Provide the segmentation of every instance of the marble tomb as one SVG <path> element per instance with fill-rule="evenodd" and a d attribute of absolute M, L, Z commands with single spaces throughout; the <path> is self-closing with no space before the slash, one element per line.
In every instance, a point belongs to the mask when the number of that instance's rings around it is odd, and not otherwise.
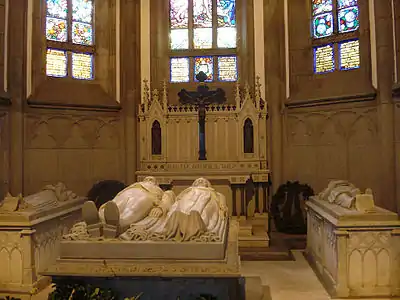
<path fill-rule="evenodd" d="M 51 279 L 38 273 L 55 261 L 59 250 L 59 242 L 63 234 L 67 233 L 75 222 L 81 219 L 81 209 L 85 199 L 76 195 L 62 183 L 47 186 L 37 193 L 23 198 L 21 194 L 13 198 L 9 193 L 0 204 L 0 265 L 2 269 L 0 273 L 0 297 L 11 296 L 23 299 L 30 299 L 32 294 L 35 294 L 49 285 Z"/>
<path fill-rule="evenodd" d="M 84 222 L 76 223 L 68 234 L 64 235 L 60 255 L 56 262 L 44 271 L 42 275 L 51 276 L 56 284 L 65 279 L 111 287 L 118 290 L 121 296 L 126 297 L 142 294 L 141 299 L 185 299 L 192 293 L 201 293 L 212 294 L 220 299 L 244 299 L 244 287 L 240 272 L 240 259 L 238 253 L 238 241 L 239 225 L 237 221 L 229 219 L 224 195 L 213 189 L 208 179 L 197 178 L 191 186 L 176 196 L 172 191 L 163 192 L 154 177 L 148 176 L 143 181 L 132 184 L 115 197 L 97 210 L 93 202 L 85 202 L 82 211 Z"/>
<path fill-rule="evenodd" d="M 307 220 L 308 224 L 307 247 L 307 257 L 332 297 L 338 298 L 361 297 L 381 297 L 400 296 L 400 223 L 397 214 L 375 206 L 372 192 L 369 188 L 363 193 L 352 184 L 342 180 L 337 180 L 329 183 L 328 187 L 318 195 L 311 198 L 307 203 Z"/>

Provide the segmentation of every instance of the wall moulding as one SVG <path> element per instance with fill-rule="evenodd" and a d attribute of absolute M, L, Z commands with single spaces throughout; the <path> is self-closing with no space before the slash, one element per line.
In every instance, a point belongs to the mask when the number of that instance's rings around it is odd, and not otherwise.
<path fill-rule="evenodd" d="M 360 94 L 352 95 L 347 95 L 339 97 L 331 97 L 311 99 L 307 100 L 293 99 L 288 99 L 284 105 L 289 109 L 293 108 L 308 107 L 328 105 L 339 104 L 351 103 L 364 102 L 368 102 L 375 101 L 377 93 L 373 92 L 371 93 Z"/>
<path fill-rule="evenodd" d="M 81 104 L 74 103 L 70 104 L 59 103 L 47 102 L 36 101 L 31 99 L 28 99 L 28 105 L 32 108 L 46 109 L 61 110 L 69 109 L 72 110 L 93 111 L 116 112 L 120 111 L 123 108 L 115 102 L 115 105 L 109 105 L 93 104 L 89 105 Z"/>

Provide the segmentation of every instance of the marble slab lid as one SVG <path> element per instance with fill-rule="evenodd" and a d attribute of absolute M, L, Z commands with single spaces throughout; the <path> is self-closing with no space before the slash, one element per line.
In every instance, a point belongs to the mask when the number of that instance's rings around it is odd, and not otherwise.
<path fill-rule="evenodd" d="M 309 201 L 307 201 L 307 206 L 312 208 L 321 215 L 337 226 L 367 226 L 365 225 L 374 226 L 400 226 L 400 221 L 397 214 L 382 208 L 375 206 L 375 210 L 370 212 L 364 213 L 365 212 L 360 212 L 354 209 L 348 209 L 338 205 L 329 203 L 328 201 L 321 200 L 317 197 L 311 197 Z"/>
<path fill-rule="evenodd" d="M 84 197 L 77 197 L 77 198 L 62 202 L 57 202 L 50 205 L 44 206 L 40 206 L 36 208 L 28 208 L 24 210 L 20 210 L 12 212 L 0 212 L 0 227 L 23 226 L 31 226 L 42 222 L 46 220 L 61 216 L 80 209 L 83 204 L 87 199 Z"/>

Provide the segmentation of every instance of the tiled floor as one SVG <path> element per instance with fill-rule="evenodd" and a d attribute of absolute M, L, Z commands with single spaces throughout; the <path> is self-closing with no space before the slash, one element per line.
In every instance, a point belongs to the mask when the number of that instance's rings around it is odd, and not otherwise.
<path fill-rule="evenodd" d="M 265 297 L 265 299 L 277 300 L 327 300 L 331 299 L 304 258 L 302 251 L 293 251 L 295 261 L 250 261 L 242 262 L 242 272 L 244 276 L 260 276 L 263 285 L 267 286 L 267 291 L 269 290 L 269 297 Z M 387 299 L 378 299 L 381 300 L 389 300 Z M 374 299 L 367 299 L 370 300 L 376 300 Z"/>

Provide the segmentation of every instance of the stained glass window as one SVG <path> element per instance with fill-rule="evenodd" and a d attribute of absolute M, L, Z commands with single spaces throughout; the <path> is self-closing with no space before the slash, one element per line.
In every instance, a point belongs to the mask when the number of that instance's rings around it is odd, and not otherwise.
<path fill-rule="evenodd" d="M 93 79 L 93 48 L 94 43 L 93 26 L 93 0 L 46 0 L 47 9 L 46 18 L 46 38 L 49 44 L 46 59 L 46 75 L 54 77 L 71 77 L 77 79 Z M 72 71 L 70 75 L 68 70 Z"/>
<path fill-rule="evenodd" d="M 312 0 L 312 3 L 313 15 L 316 15 L 327 12 L 331 12 L 333 9 L 332 0 Z"/>
<path fill-rule="evenodd" d="M 92 0 L 73 0 L 72 3 L 72 17 L 74 21 L 77 21 L 85 23 L 90 23 L 91 25 L 92 21 L 93 5 Z"/>
<path fill-rule="evenodd" d="M 220 81 L 233 81 L 237 80 L 237 60 L 236 56 L 237 38 L 236 0 L 170 0 L 170 10 L 169 14 L 170 22 L 170 48 L 172 51 L 170 61 L 170 82 L 183 82 L 196 81 L 195 77 L 199 71 L 204 71 L 208 77 L 207 81 L 219 80 Z M 175 58 L 174 50 L 179 50 L 179 56 L 188 55 L 184 58 Z M 221 56 L 213 56 L 217 47 Z M 214 78 L 214 71 L 219 73 Z M 182 73 L 177 69 L 182 67 Z"/>
<path fill-rule="evenodd" d="M 325 45 L 327 46 L 315 47 L 314 50 L 314 72 L 318 74 L 330 72 L 334 71 L 334 53 L 333 49 L 334 49 L 333 45 Z"/>
<path fill-rule="evenodd" d="M 189 58 L 185 57 L 183 58 L 171 58 L 170 61 L 170 81 L 174 83 L 185 82 L 189 82 Z"/>
<path fill-rule="evenodd" d="M 72 53 L 72 77 L 76 79 L 84 79 L 88 80 L 93 78 L 93 55 L 89 54 L 76 53 Z"/>
<path fill-rule="evenodd" d="M 314 39 L 318 39 L 313 46 L 314 56 L 314 72 L 317 74 L 331 72 L 336 69 L 341 70 L 348 70 L 355 69 L 360 67 L 360 47 L 356 32 L 360 28 L 358 0 L 312 0 L 312 35 Z M 338 58 L 338 64 L 335 63 L 335 57 Z M 346 33 L 346 35 L 341 34 Z"/>
<path fill-rule="evenodd" d="M 237 70 L 237 58 L 234 56 L 228 56 L 226 57 L 218 57 L 218 80 L 221 81 L 236 81 L 238 77 Z"/>
<path fill-rule="evenodd" d="M 198 73 L 202 71 L 203 72 L 207 75 L 207 77 L 206 81 L 210 82 L 211 81 L 213 80 L 213 57 L 209 56 L 205 56 L 207 57 L 195 57 L 194 60 L 194 81 L 199 81 L 195 78 Z"/>
<path fill-rule="evenodd" d="M 333 14 L 331 13 L 324 13 L 326 14 L 319 15 L 314 17 L 314 37 L 316 38 L 320 38 L 329 36 L 333 34 Z"/>
<path fill-rule="evenodd" d="M 340 70 L 347 70 L 356 69 L 360 67 L 360 50 L 359 43 L 358 39 L 353 41 L 348 41 L 339 43 L 339 61 L 340 65 L 339 66 Z"/>
<path fill-rule="evenodd" d="M 356 6 L 358 5 L 357 0 L 338 0 L 338 9 L 344 8 L 347 7 Z"/>
<path fill-rule="evenodd" d="M 77 44 L 88 45 L 92 45 L 93 40 L 92 39 L 93 36 L 92 31 L 92 26 L 89 24 L 82 23 L 78 22 L 73 22 L 72 27 L 73 27 L 72 36 L 73 43 Z"/>
<path fill-rule="evenodd" d="M 211 28 L 212 28 L 212 0 L 193 0 L 193 21 L 194 27 Z"/>
<path fill-rule="evenodd" d="M 188 28 L 188 2 L 190 1 L 184 0 L 171 0 L 170 3 L 170 25 L 172 29 L 181 28 Z"/>
<path fill-rule="evenodd" d="M 338 15 L 339 32 L 341 33 L 353 31 L 357 30 L 359 27 L 359 21 L 358 14 L 359 16 L 359 11 L 358 7 L 354 6 L 354 7 L 347 8 L 339 10 Z"/>
<path fill-rule="evenodd" d="M 62 19 L 66 19 L 68 10 L 67 7 L 67 0 L 47 0 L 47 15 L 53 17 Z"/>
<path fill-rule="evenodd" d="M 218 23 L 218 27 L 235 27 L 236 25 L 236 5 L 235 0 L 217 0 L 217 9 Z"/>
<path fill-rule="evenodd" d="M 47 76 L 59 77 L 63 77 L 67 76 L 67 55 L 66 51 L 57 50 L 53 49 L 47 49 L 46 62 L 46 72 Z"/>
<path fill-rule="evenodd" d="M 61 42 L 66 42 L 68 37 L 67 30 L 67 21 L 65 20 L 48 17 L 47 16 L 46 23 L 46 39 Z"/>
<path fill-rule="evenodd" d="M 199 49 L 208 49 L 212 48 L 212 28 L 196 28 L 195 27 L 193 36 L 194 34 L 193 40 L 194 44 L 194 48 Z"/>

